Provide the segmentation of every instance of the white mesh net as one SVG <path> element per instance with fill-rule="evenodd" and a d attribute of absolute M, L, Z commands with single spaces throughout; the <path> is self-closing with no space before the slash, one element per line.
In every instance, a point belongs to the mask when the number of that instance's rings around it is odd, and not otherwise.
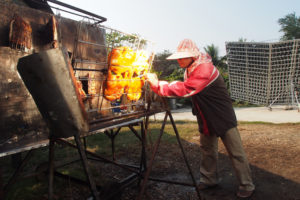
<path fill-rule="evenodd" d="M 294 105 L 297 101 L 295 97 L 295 93 L 300 83 L 300 54 L 299 50 L 300 46 L 300 39 L 294 40 L 274 43 L 234 42 L 230 42 L 226 43 L 226 48 L 228 60 L 229 72 L 229 76 L 231 97 L 236 100 L 246 101 L 250 103 L 262 105 L 271 105 L 275 104 L 280 105 Z"/>

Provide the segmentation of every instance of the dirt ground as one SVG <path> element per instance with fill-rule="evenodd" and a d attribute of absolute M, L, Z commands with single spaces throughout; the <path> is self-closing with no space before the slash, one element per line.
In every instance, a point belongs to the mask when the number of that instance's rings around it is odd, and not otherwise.
<path fill-rule="evenodd" d="M 243 123 L 238 125 L 241 135 L 244 147 L 247 154 L 256 188 L 255 194 L 249 199 L 258 200 L 300 200 L 300 124 L 250 124 Z M 155 157 L 150 177 L 187 183 L 193 183 L 186 166 L 180 149 L 173 135 L 163 133 L 168 137 L 162 139 Z M 201 195 L 202 199 L 211 200 L 227 200 L 238 199 L 235 195 L 238 185 L 236 177 L 226 151 L 221 141 L 219 143 L 219 159 L 218 164 L 220 184 L 215 188 L 201 191 Z M 155 181 L 148 181 L 146 185 L 146 190 L 142 199 L 149 200 L 195 200 L 199 199 L 194 187 L 171 184 Z M 181 137 L 189 139 L 181 139 L 186 154 L 194 175 L 197 182 L 199 181 L 199 167 L 200 153 L 199 142 L 200 136 L 197 130 L 197 124 L 176 123 L 179 133 L 185 130 L 186 134 Z M 113 165 L 96 163 L 90 162 L 93 174 L 105 177 L 108 179 L 95 177 L 97 185 L 102 185 L 102 194 L 106 195 L 110 195 L 120 188 L 118 182 L 131 173 Z M 69 181 L 62 183 L 58 186 L 59 190 L 55 190 L 54 200 L 77 200 L 90 199 L 90 192 L 89 188 L 74 184 Z M 116 157 L 118 162 L 130 164 L 136 164 L 140 157 L 140 145 L 129 146 L 117 152 Z M 136 199 L 139 191 L 138 180 L 132 184 L 119 191 L 113 200 L 131 200 Z M 148 145 L 147 152 L 148 161 L 151 157 L 151 145 Z M 47 199 L 47 189 L 42 198 L 38 197 L 34 199 Z M 47 179 L 45 179 L 46 186 L 47 188 Z"/>
<path fill-rule="evenodd" d="M 247 153 L 256 189 L 255 194 L 249 199 L 258 200 L 300 200 L 300 124 L 282 124 L 278 125 L 270 124 L 242 124 L 237 127 L 240 131 L 246 153 Z M 162 141 L 154 161 L 151 177 L 157 177 L 170 180 L 184 182 L 192 182 L 180 150 L 177 144 L 167 145 Z M 201 197 L 204 199 L 213 200 L 238 199 L 235 195 L 238 186 L 236 178 L 226 151 L 221 141 L 219 143 L 219 161 L 218 165 L 220 182 L 219 186 L 213 189 L 209 189 L 201 192 Z M 194 188 L 180 185 L 168 184 L 149 180 L 144 197 L 146 199 L 164 200 L 168 199 L 177 200 L 187 200 L 198 199 L 197 195 Z M 197 181 L 199 180 L 199 160 L 200 156 L 199 147 L 199 135 L 196 133 L 190 133 L 194 135 L 190 141 L 182 140 L 185 151 Z M 125 190 L 119 199 L 134 199 L 137 194 L 135 186 Z M 132 155 L 133 152 L 127 152 Z"/>

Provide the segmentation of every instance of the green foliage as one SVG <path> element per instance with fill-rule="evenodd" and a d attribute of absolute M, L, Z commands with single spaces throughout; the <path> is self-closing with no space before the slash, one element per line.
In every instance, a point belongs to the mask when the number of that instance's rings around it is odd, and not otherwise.
<path fill-rule="evenodd" d="M 258 107 L 263 105 L 258 105 L 252 104 L 246 101 L 235 100 L 233 103 L 233 107 Z"/>
<path fill-rule="evenodd" d="M 151 71 L 151 73 L 155 73 L 157 75 L 158 79 L 160 79 L 162 72 L 163 71 L 157 71 L 152 68 Z"/>
<path fill-rule="evenodd" d="M 165 51 L 162 52 L 157 54 L 156 55 L 154 59 L 152 69 L 160 74 L 160 78 L 163 79 L 168 79 L 168 75 L 169 76 L 175 71 L 173 70 L 177 70 L 180 68 L 176 60 L 166 60 L 166 58 L 171 54 L 170 52 L 165 50 Z M 175 74 L 171 75 L 174 76 Z"/>
<path fill-rule="evenodd" d="M 213 44 L 206 46 L 205 48 L 204 46 L 204 50 L 211 56 L 213 64 L 217 67 L 224 80 L 226 85 L 229 91 L 229 79 L 228 70 L 228 66 L 226 62 L 227 60 L 227 56 L 219 57 L 219 52 L 217 47 Z"/>
<path fill-rule="evenodd" d="M 218 47 L 217 47 L 213 44 L 212 44 L 205 47 L 204 48 L 205 52 L 211 56 L 212 60 L 212 61 L 214 65 L 215 66 L 221 69 L 225 70 L 227 69 L 227 65 L 226 63 L 227 57 L 225 56 L 221 57 L 219 56 L 219 52 Z"/>
<path fill-rule="evenodd" d="M 111 48 L 123 46 L 129 46 L 133 48 L 139 49 L 143 49 L 147 45 L 147 41 L 143 39 L 140 39 L 140 36 L 136 34 L 129 35 L 125 34 L 115 31 L 106 34 L 106 42 L 108 47 L 110 48 L 109 50 L 110 52 Z"/>
<path fill-rule="evenodd" d="M 279 19 L 278 22 L 281 27 L 280 31 L 284 33 L 284 34 L 281 38 L 281 40 L 291 40 L 300 38 L 300 17 L 297 17 L 295 13 L 290 13 L 292 14 L 289 14 L 284 17 Z"/>
<path fill-rule="evenodd" d="M 183 81 L 184 79 L 184 69 L 183 69 L 179 67 L 180 68 L 175 68 L 173 72 L 168 76 L 166 78 L 167 81 L 174 81 L 178 80 L 179 81 Z"/>
<path fill-rule="evenodd" d="M 238 39 L 238 42 L 246 42 L 247 40 L 248 39 L 242 37 Z"/>

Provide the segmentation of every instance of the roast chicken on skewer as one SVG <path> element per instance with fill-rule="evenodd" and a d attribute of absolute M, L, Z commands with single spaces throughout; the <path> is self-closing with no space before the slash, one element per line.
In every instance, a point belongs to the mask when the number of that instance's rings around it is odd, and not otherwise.
<path fill-rule="evenodd" d="M 114 101 L 115 100 L 120 99 L 120 98 L 124 92 L 124 89 L 128 86 L 128 82 L 130 79 L 130 67 L 114 66 L 110 66 L 108 73 L 106 84 L 106 87 L 104 91 L 105 95 L 105 98 L 110 101 Z"/>
<path fill-rule="evenodd" d="M 149 68 L 148 57 L 148 55 L 143 51 L 138 51 L 136 54 L 136 58 L 132 65 L 132 75 L 128 85 L 127 92 L 127 99 L 130 100 L 135 101 L 139 100 L 142 94 L 142 88 L 144 85 L 145 80 L 144 77 L 145 73 L 147 73 Z"/>
<path fill-rule="evenodd" d="M 120 47 L 113 49 L 109 55 L 109 67 L 105 90 L 104 91 L 104 96 L 107 100 L 112 101 L 120 99 L 123 94 L 127 94 L 127 100 L 137 101 L 141 96 L 142 92 L 142 88 L 144 84 L 144 80 L 143 75 L 147 72 L 149 67 L 148 58 L 147 54 L 143 51 L 134 52 L 133 50 L 128 47 Z"/>
<path fill-rule="evenodd" d="M 32 36 L 32 29 L 30 25 L 30 24 L 25 21 L 19 16 L 16 14 L 15 14 L 13 19 L 10 23 L 9 38 L 10 45 L 12 48 L 24 50 L 30 50 L 31 48 Z"/>
<path fill-rule="evenodd" d="M 135 54 L 133 50 L 128 47 L 117 47 L 119 48 L 115 48 L 110 52 L 108 60 L 109 67 L 107 79 L 105 86 L 104 92 L 104 96 L 107 100 L 112 101 L 116 100 L 120 98 L 124 92 L 124 89 L 128 86 L 128 82 L 131 78 L 131 74 L 130 69 L 131 71 L 131 66 L 135 58 Z"/>

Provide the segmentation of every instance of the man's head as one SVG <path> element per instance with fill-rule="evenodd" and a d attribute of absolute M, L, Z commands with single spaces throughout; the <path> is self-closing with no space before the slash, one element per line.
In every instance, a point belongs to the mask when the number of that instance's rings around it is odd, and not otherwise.
<path fill-rule="evenodd" d="M 180 67 L 185 68 L 191 65 L 199 56 L 201 54 L 198 48 L 194 42 L 192 40 L 188 39 L 183 39 L 185 40 L 181 41 L 177 48 L 177 51 L 168 57 L 166 58 L 169 60 L 177 60 L 180 66 Z"/>

